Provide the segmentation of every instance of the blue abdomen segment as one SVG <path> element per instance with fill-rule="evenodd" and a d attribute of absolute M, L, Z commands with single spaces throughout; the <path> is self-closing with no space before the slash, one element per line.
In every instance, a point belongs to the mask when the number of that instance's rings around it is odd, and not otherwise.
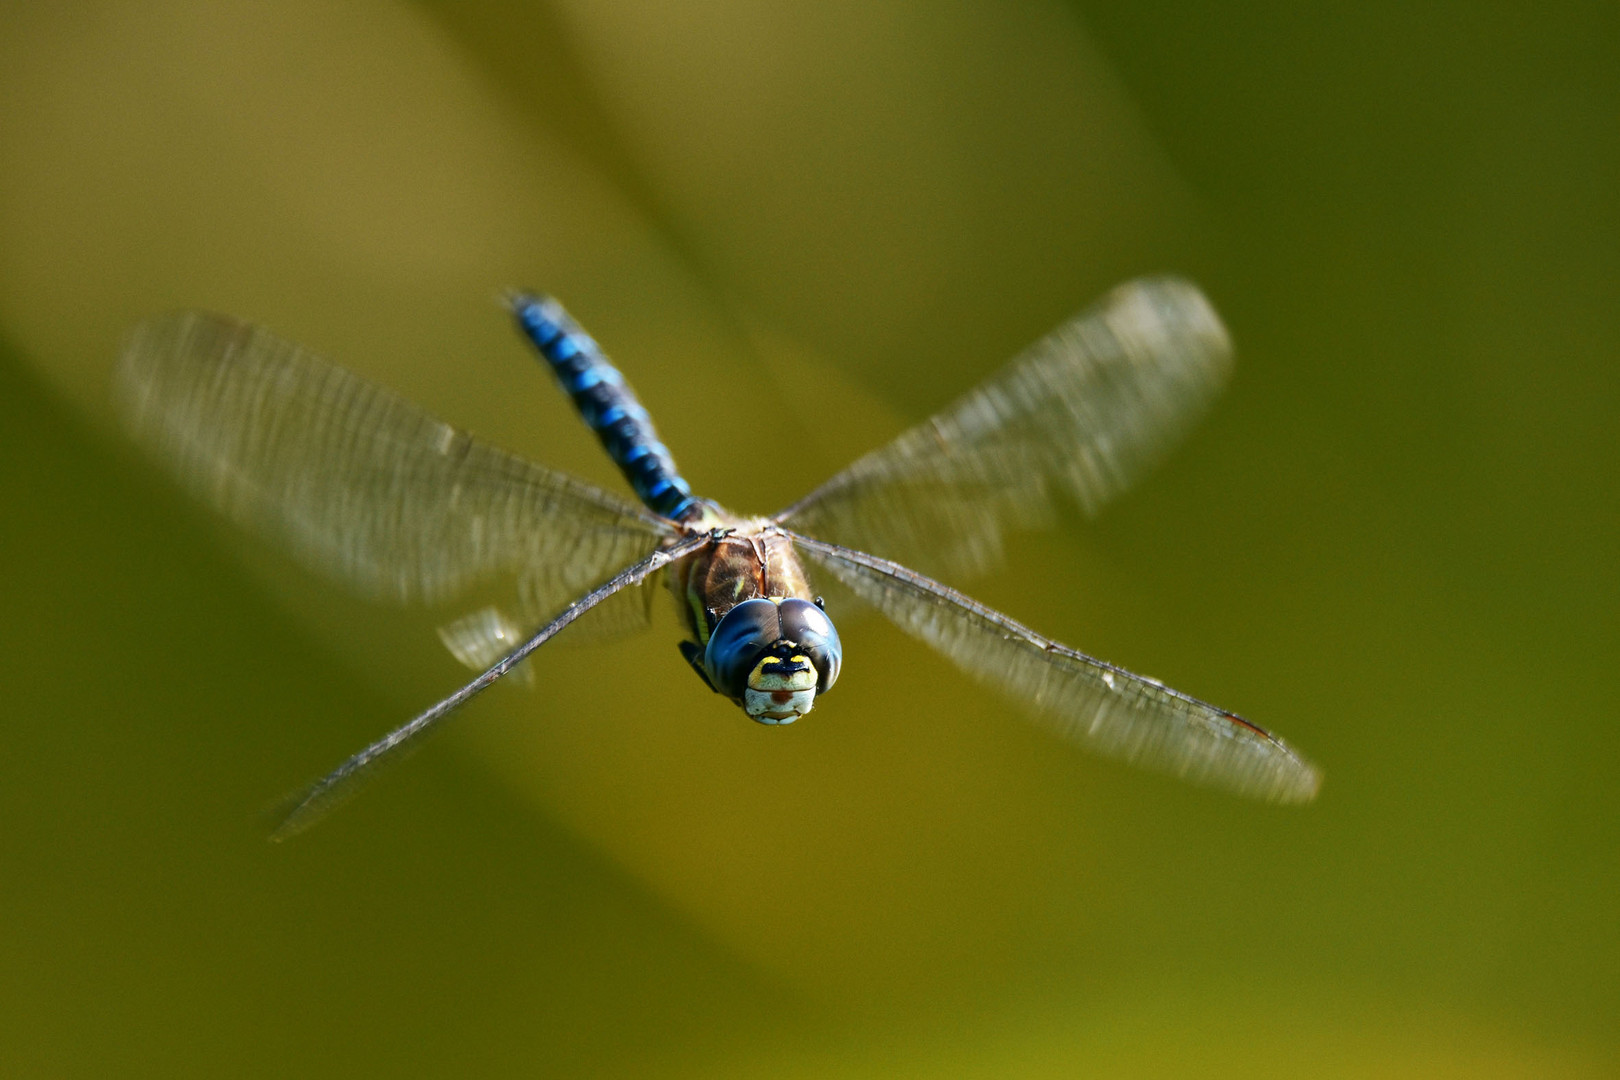
<path fill-rule="evenodd" d="M 620 469 L 641 501 L 655 512 L 678 521 L 701 512 L 700 501 L 692 496 L 689 484 L 678 473 L 670 452 L 658 439 L 649 416 L 621 375 L 590 336 L 584 333 L 556 299 L 519 294 L 510 303 L 519 326 L 545 358 L 586 423 L 597 434 L 605 450 Z"/>

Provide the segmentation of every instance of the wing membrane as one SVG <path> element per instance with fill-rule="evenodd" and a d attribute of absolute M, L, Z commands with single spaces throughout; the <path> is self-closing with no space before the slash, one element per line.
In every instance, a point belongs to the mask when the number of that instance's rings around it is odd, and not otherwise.
<path fill-rule="evenodd" d="M 617 567 L 646 556 L 674 527 L 662 519 L 580 481 L 483 444 L 406 401 L 257 327 L 201 312 L 184 312 L 152 320 L 139 328 L 120 360 L 119 393 L 131 429 L 191 490 L 238 523 L 285 544 L 303 563 L 373 597 L 436 603 L 500 575 L 511 575 L 522 613 L 533 626 Z"/>
<path fill-rule="evenodd" d="M 1240 717 L 1043 637 L 1027 627 L 943 585 L 889 561 L 792 533 L 799 548 L 905 631 L 934 647 L 979 681 L 1003 691 L 1063 737 L 1102 754 L 1191 781 L 1274 802 L 1297 803 L 1312 800 L 1321 780 L 1317 770 L 1279 739 Z"/>
<path fill-rule="evenodd" d="M 711 534 L 689 534 L 627 567 L 568 606 L 552 620 L 503 655 L 469 683 L 346 760 L 340 766 L 285 803 L 270 838 L 277 842 L 303 831 L 352 795 L 384 765 L 401 760 L 411 751 L 420 746 L 429 732 L 437 730 L 442 721 L 520 664 L 537 649 L 583 615 L 622 590 L 638 584 L 663 567 L 712 542 Z"/>
<path fill-rule="evenodd" d="M 1154 464 L 1205 409 L 1229 376 L 1231 351 L 1228 336 L 1213 308 L 1195 286 L 1176 279 L 1146 279 L 1122 285 L 1091 310 L 1071 320 L 950 407 L 864 457 L 777 517 L 793 529 L 949 576 L 980 572 L 1000 562 L 1004 529 L 1045 524 L 1055 496 L 1062 492 L 1091 514 Z"/>

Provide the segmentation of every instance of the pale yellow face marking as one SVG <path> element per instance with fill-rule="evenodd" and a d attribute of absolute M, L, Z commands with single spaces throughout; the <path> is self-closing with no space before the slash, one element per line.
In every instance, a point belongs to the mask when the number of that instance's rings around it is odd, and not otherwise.
<path fill-rule="evenodd" d="M 815 689 L 817 674 L 806 656 L 800 655 L 791 656 L 788 661 L 802 666 L 802 670 L 789 675 L 764 672 L 766 665 L 781 663 L 778 657 L 767 655 L 760 660 L 748 677 L 747 684 L 749 689 L 765 692 L 795 692 L 807 689 Z"/>

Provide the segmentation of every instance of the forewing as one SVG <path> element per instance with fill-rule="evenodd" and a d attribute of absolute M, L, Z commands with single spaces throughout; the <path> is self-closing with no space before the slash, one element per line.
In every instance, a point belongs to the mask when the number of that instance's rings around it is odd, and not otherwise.
<path fill-rule="evenodd" d="M 520 610 L 537 623 L 614 570 L 647 555 L 673 527 L 661 519 L 598 489 L 479 442 L 397 396 L 257 327 L 201 312 L 184 312 L 152 320 L 138 329 L 121 359 L 118 386 L 130 429 L 187 487 L 235 521 L 285 545 L 300 561 L 373 597 L 437 603 L 476 584 L 510 574 Z"/>
<path fill-rule="evenodd" d="M 401 760 L 466 703 L 525 662 L 530 655 L 567 627 L 622 590 L 636 586 L 668 564 L 690 555 L 713 541 L 709 534 L 691 533 L 657 549 L 565 606 L 555 617 L 522 640 L 510 645 L 476 678 L 344 761 L 340 766 L 277 808 L 271 839 L 280 841 L 301 832 L 357 791 L 359 786 L 388 764 Z M 484 635 L 469 622 L 464 625 L 474 639 Z M 485 647 L 475 641 L 473 648 Z"/>
<path fill-rule="evenodd" d="M 1282 741 L 1240 717 L 1051 640 L 941 584 L 889 561 L 795 534 L 799 548 L 907 632 L 934 647 L 977 680 L 1002 691 L 1061 736 L 1107 756 L 1231 792 L 1275 802 L 1298 803 L 1312 800 L 1321 781 L 1318 771 Z"/>
<path fill-rule="evenodd" d="M 1130 485 L 1173 445 L 1222 388 L 1231 367 L 1230 341 L 1217 315 L 1200 291 L 1188 282 L 1168 278 L 1139 280 L 1119 287 L 1098 305 L 1064 325 L 950 407 L 858 461 L 777 517 L 796 530 L 948 576 L 976 573 L 1000 562 L 1005 529 L 1046 524 L 1055 498 L 1062 492 L 1089 514 Z"/>

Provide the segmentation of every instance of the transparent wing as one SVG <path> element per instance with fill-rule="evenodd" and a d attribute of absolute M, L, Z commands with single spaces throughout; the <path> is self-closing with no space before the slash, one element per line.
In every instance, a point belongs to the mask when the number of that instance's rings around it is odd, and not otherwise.
<path fill-rule="evenodd" d="M 1064 493 L 1089 514 L 1131 484 L 1171 447 L 1220 390 L 1230 371 L 1230 340 L 1214 310 L 1195 285 L 1175 279 L 1143 279 L 1119 287 L 1095 307 L 1067 323 L 947 409 L 862 458 L 777 517 L 798 531 L 883 555 L 945 577 L 980 572 L 1000 562 L 1004 529 L 1045 524 L 1056 495 Z"/>
<path fill-rule="evenodd" d="M 448 651 L 459 661 L 472 670 L 483 671 L 518 645 L 527 631 L 514 617 L 494 606 L 487 606 L 439 627 L 438 635 Z M 506 679 L 516 679 L 531 689 L 535 682 L 534 669 L 526 662 L 513 667 Z"/>
<path fill-rule="evenodd" d="M 907 632 L 936 648 L 974 678 L 1009 695 L 1061 736 L 1107 756 L 1231 792 L 1275 802 L 1298 803 L 1313 799 L 1321 782 L 1318 771 L 1282 741 L 1241 717 L 1059 644 L 941 584 L 882 558 L 790 533 L 801 550 Z"/>
<path fill-rule="evenodd" d="M 339 767 L 281 805 L 270 839 L 279 842 L 304 830 L 351 796 L 384 766 L 403 759 L 452 713 L 524 662 L 527 657 L 565 628 L 610 597 L 645 580 L 649 575 L 713 542 L 712 533 L 689 534 L 635 562 L 568 605 L 554 619 L 507 649 L 483 672 L 467 684 L 346 760 Z"/>
<path fill-rule="evenodd" d="M 524 603 L 521 589 L 518 605 L 514 610 L 492 605 L 477 609 L 438 627 L 438 637 L 453 656 L 470 669 L 481 672 L 555 612 Z M 559 647 L 592 646 L 627 639 L 645 630 L 651 625 L 651 605 L 653 589 L 649 581 L 639 585 L 625 588 L 602 602 L 563 639 Z M 532 671 L 525 664 L 515 673 L 524 686 L 534 686 Z"/>
<path fill-rule="evenodd" d="M 235 521 L 284 544 L 304 563 L 374 597 L 435 603 L 501 575 L 510 575 L 520 612 L 534 625 L 612 571 L 647 555 L 674 528 L 670 523 L 596 488 L 481 443 L 396 396 L 256 327 L 206 313 L 186 312 L 154 319 L 139 328 L 121 358 L 117 386 L 130 429 L 193 491 Z"/>
<path fill-rule="evenodd" d="M 589 618 L 576 625 L 563 640 L 562 646 L 593 646 L 626 639 L 646 630 L 651 624 L 653 596 L 657 590 L 654 579 L 648 579 L 632 587 L 625 588 L 597 606 Z M 520 619 L 527 629 L 537 625 L 556 611 L 555 606 L 546 604 L 536 597 L 533 587 L 520 582 L 518 593 Z"/>

